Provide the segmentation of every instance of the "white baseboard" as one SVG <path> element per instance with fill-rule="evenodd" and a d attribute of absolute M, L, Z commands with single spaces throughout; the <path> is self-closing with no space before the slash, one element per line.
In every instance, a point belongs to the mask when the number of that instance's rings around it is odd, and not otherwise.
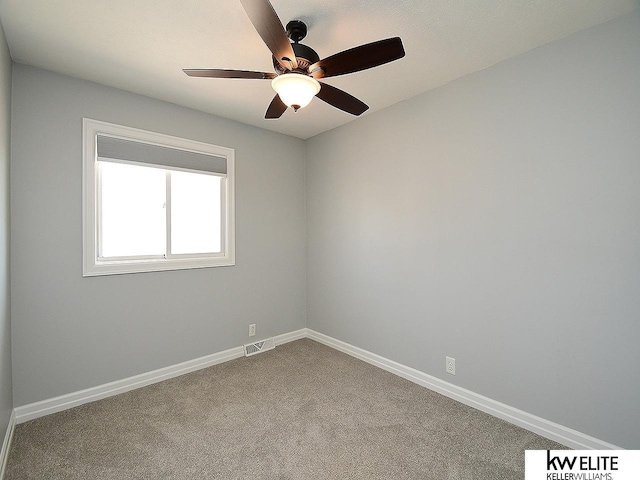
<path fill-rule="evenodd" d="M 235 347 L 227 350 L 134 376 L 45 400 L 29 404 L 15 408 L 16 419 L 18 424 L 40 417 L 72 408 L 83 404 L 112 396 L 205 368 L 244 356 L 243 347 Z M 280 345 L 306 336 L 306 328 L 274 337 L 275 344 Z"/>
<path fill-rule="evenodd" d="M 274 337 L 275 346 L 303 338 L 309 338 L 390 372 L 443 395 L 521 427 L 571 448 L 578 449 L 608 449 L 621 450 L 622 448 L 483 396 L 381 356 L 307 328 L 304 328 Z M 244 353 L 241 346 L 224 351 L 113 382 L 15 408 L 12 415 L 13 424 L 20 423 L 87 403 L 118 394 L 241 357 Z M 6 449 L 3 443 L 3 456 Z"/>
<path fill-rule="evenodd" d="M 94 387 L 37 402 L 15 408 L 17 423 L 21 423 L 47 415 L 72 408 L 83 404 L 112 396 L 188 373 L 243 356 L 243 347 L 236 347 L 231 349 L 185 362 L 130 377 Z"/>
<path fill-rule="evenodd" d="M 280 345 L 307 337 L 307 333 L 308 329 L 307 328 L 303 328 L 298 330 L 280 335 L 274 337 L 274 341 L 276 346 Z"/>
<path fill-rule="evenodd" d="M 509 406 L 404 365 L 307 328 L 307 337 L 328 346 L 390 372 L 417 384 L 513 424 L 521 427 L 573 449 L 607 449 L 622 450 L 622 448 L 558 424 Z"/>
<path fill-rule="evenodd" d="M 12 410 L 9 421 L 0 452 L 0 480 L 4 479 L 4 474 L 8 459 L 13 438 L 14 431 L 16 423 L 16 417 L 15 410 Z"/>

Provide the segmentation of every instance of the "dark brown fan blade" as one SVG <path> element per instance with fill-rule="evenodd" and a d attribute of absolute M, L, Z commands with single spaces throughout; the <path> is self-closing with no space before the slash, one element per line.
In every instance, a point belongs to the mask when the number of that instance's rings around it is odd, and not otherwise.
<path fill-rule="evenodd" d="M 297 61 L 293 49 L 282 24 L 271 4 L 268 0 L 240 0 L 250 20 L 253 24 L 262 39 L 279 63 L 286 69 L 291 70 L 297 67 Z"/>
<path fill-rule="evenodd" d="M 265 115 L 265 119 L 275 119 L 280 118 L 287 108 L 287 105 L 283 103 L 278 94 L 276 94 L 269 106 L 267 110 Z"/>
<path fill-rule="evenodd" d="M 316 78 L 331 77 L 356 72 L 378 66 L 398 59 L 404 57 L 405 53 L 400 37 L 395 37 L 359 46 L 336 54 L 321 60 L 310 66 L 308 71 Z"/>
<path fill-rule="evenodd" d="M 183 69 L 183 72 L 189 76 L 194 77 L 221 78 L 253 79 L 272 79 L 276 77 L 276 74 L 272 73 L 238 70 L 212 69 Z"/>
<path fill-rule="evenodd" d="M 349 94 L 333 86 L 320 82 L 321 86 L 321 90 L 316 96 L 327 103 L 348 113 L 358 116 L 365 112 L 369 107 L 363 102 Z"/>

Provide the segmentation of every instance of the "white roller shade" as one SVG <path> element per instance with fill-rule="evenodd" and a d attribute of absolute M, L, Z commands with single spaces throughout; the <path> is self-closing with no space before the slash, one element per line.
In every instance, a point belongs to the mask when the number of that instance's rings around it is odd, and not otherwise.
<path fill-rule="evenodd" d="M 227 162 L 226 158 L 213 155 L 150 144 L 101 135 L 97 135 L 97 152 L 98 160 L 125 163 L 148 164 L 149 166 L 167 169 L 175 169 L 207 172 L 227 175 Z"/>

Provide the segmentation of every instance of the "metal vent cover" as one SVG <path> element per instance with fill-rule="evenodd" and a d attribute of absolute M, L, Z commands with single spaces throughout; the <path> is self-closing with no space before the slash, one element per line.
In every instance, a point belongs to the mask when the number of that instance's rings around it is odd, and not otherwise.
<path fill-rule="evenodd" d="M 246 357 L 250 356 L 266 351 L 270 350 L 275 348 L 275 343 L 273 339 L 274 338 L 270 338 L 265 340 L 247 344 L 243 346 Z"/>

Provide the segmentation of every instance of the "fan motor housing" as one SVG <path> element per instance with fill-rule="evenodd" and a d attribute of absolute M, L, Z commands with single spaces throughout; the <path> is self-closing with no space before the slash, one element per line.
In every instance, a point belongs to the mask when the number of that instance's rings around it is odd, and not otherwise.
<path fill-rule="evenodd" d="M 313 64 L 319 61 L 320 59 L 319 55 L 310 47 L 306 45 L 298 43 L 292 43 L 292 47 L 295 54 L 298 65 L 298 68 L 293 70 L 301 73 L 308 73 L 308 67 Z M 279 62 L 273 56 L 273 65 L 278 74 L 283 74 L 289 71 L 281 66 Z"/>

